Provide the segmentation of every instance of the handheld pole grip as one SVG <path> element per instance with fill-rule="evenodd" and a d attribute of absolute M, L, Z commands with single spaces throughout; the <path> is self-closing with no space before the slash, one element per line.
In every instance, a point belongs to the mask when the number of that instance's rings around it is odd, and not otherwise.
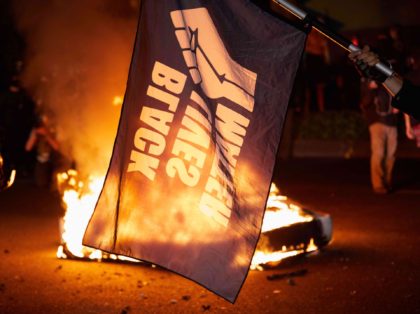
<path fill-rule="evenodd" d="M 375 68 L 380 71 L 385 75 L 388 77 L 392 76 L 393 75 L 395 71 L 392 70 L 389 66 L 382 62 L 378 62 L 380 63 L 375 64 Z M 350 44 L 349 49 L 349 51 L 354 52 L 362 50 L 360 48 L 360 47 Z"/>

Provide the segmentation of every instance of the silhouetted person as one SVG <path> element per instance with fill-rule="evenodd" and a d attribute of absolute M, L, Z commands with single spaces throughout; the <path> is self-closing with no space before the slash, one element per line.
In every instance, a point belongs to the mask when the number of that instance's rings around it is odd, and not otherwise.
<path fill-rule="evenodd" d="M 34 174 L 36 185 L 42 187 L 48 187 L 51 182 L 51 178 L 53 171 L 53 153 L 58 151 L 59 145 L 53 133 L 50 129 L 48 119 L 46 115 L 42 115 L 37 124 L 32 130 L 26 143 L 25 148 L 28 152 L 36 148 L 36 161 Z"/>
<path fill-rule="evenodd" d="M 325 111 L 325 88 L 327 77 L 327 66 L 330 62 L 330 55 L 327 40 L 318 31 L 312 31 L 307 38 L 305 53 L 304 67 L 306 82 L 306 92 L 305 111 L 310 111 L 309 109 L 312 103 L 315 103 L 316 111 L 322 112 Z"/>

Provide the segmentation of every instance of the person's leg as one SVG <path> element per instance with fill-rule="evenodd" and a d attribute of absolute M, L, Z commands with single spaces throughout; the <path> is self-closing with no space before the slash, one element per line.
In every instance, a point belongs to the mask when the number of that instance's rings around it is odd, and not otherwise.
<path fill-rule="evenodd" d="M 375 192 L 381 193 L 385 193 L 387 192 L 386 188 L 384 184 L 384 174 L 385 176 L 383 166 L 385 143 L 384 125 L 379 123 L 375 123 L 369 126 L 371 142 L 371 180 L 372 186 Z"/>
<path fill-rule="evenodd" d="M 325 110 L 325 84 L 323 83 L 319 83 L 317 84 L 316 85 L 316 94 L 317 108 L 319 112 L 324 112 Z"/>
<path fill-rule="evenodd" d="M 40 187 L 45 188 L 49 186 L 50 175 L 49 164 L 48 162 L 42 163 L 38 161 L 36 162 L 34 173 L 36 186 Z"/>
<path fill-rule="evenodd" d="M 395 161 L 395 156 L 397 148 L 398 140 L 398 136 L 397 127 L 385 127 L 387 128 L 386 145 L 387 149 L 386 149 L 385 172 L 385 181 L 388 189 L 392 188 L 392 174 L 393 168 Z"/>

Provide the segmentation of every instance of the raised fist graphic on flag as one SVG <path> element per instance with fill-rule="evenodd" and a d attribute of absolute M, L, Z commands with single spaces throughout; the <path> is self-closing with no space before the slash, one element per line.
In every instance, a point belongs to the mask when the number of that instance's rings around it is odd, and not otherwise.
<path fill-rule="evenodd" d="M 84 244 L 113 254 L 124 255 L 149 262 L 177 273 L 198 283 L 233 303 L 245 280 L 259 237 L 284 120 L 295 74 L 303 51 L 306 34 L 261 10 L 249 0 L 210 1 L 194 0 L 143 0 L 137 32 L 145 36 L 137 36 L 113 154 L 104 184 L 83 239 Z M 159 36 L 147 36 L 152 31 Z"/>
<path fill-rule="evenodd" d="M 175 33 L 182 51 L 187 66 L 194 83 L 200 85 L 206 96 L 212 99 L 216 99 L 224 97 L 243 107 L 251 112 L 253 111 L 255 90 L 257 74 L 241 66 L 231 58 L 206 8 L 196 8 L 198 9 L 180 10 L 171 12 L 171 16 L 175 29 Z"/>

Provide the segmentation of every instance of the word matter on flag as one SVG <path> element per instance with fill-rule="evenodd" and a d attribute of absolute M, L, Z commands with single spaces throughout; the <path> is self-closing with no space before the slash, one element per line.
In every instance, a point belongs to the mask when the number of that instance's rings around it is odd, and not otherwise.
<path fill-rule="evenodd" d="M 288 101 L 305 40 L 304 33 L 264 12 L 248 0 L 226 1 L 209 1 L 143 0 L 138 29 L 118 131 L 107 176 L 93 215 L 84 236 L 84 245 L 112 253 L 128 256 L 155 264 L 177 273 L 198 283 L 231 302 L 235 301 L 246 277 L 259 236 Z"/>

